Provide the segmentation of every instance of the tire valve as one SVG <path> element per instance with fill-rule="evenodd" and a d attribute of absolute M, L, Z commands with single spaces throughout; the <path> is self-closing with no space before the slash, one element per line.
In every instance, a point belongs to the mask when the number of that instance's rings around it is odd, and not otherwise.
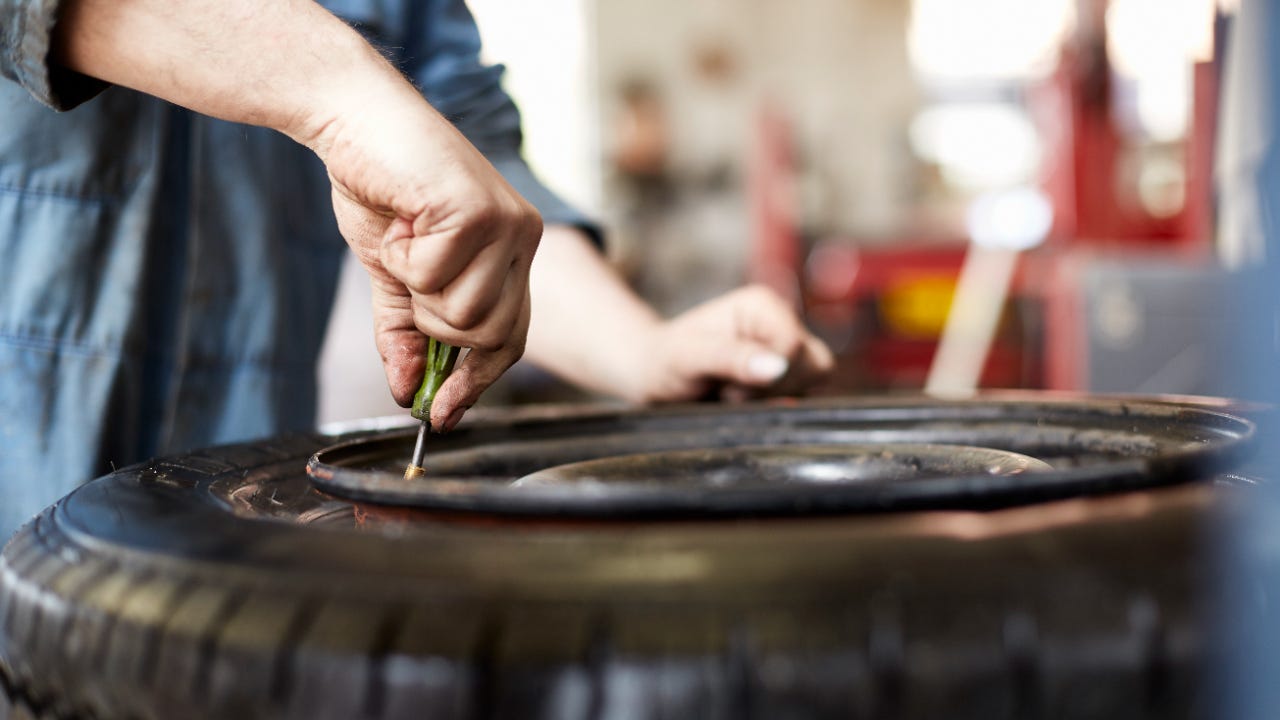
<path fill-rule="evenodd" d="M 426 452 L 426 437 L 431 430 L 430 417 L 431 405 L 438 390 L 452 372 L 459 353 L 459 348 L 439 341 L 433 338 L 428 338 L 426 368 L 421 386 L 414 397 L 411 412 L 412 416 L 420 421 L 417 437 L 410 464 L 405 469 L 404 480 L 414 480 L 425 475 L 424 463 Z"/>

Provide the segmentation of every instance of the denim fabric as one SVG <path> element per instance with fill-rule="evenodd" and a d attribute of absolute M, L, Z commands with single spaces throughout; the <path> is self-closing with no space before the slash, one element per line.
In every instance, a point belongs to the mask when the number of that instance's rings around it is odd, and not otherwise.
<path fill-rule="evenodd" d="M 29 517 L 87 479 L 156 455 L 313 427 L 316 398 L 315 367 L 345 246 L 336 230 L 324 168 L 307 150 L 275 132 L 196 116 L 170 104 L 47 65 L 46 55 L 58 4 L 53 0 L 0 0 L 0 74 L 14 82 L 0 81 L 0 540 Z M 477 28 L 462 0 L 333 0 L 325 4 L 386 50 L 439 110 L 462 130 L 551 223 L 589 224 L 538 182 L 521 159 L 519 113 L 500 87 L 501 68 L 480 65 Z"/>

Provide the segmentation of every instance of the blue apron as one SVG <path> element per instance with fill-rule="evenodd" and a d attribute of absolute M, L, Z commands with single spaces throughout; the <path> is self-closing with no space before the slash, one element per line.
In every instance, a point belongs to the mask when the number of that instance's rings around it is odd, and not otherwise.
<path fill-rule="evenodd" d="M 274 131 L 209 119 L 153 98 L 47 65 L 48 37 L 58 5 L 55 0 L 0 0 L 0 73 L 13 82 L 0 81 L 0 542 L 24 520 L 86 480 L 151 456 L 313 427 L 316 399 L 315 367 L 346 247 L 335 227 L 324 168 L 310 152 Z M 541 185 L 521 159 L 519 112 L 500 86 L 501 68 L 480 65 L 478 31 L 464 3 L 458 0 L 336 0 L 325 4 L 389 53 L 425 94 L 543 214 L 545 222 L 586 225 L 585 220 Z"/>

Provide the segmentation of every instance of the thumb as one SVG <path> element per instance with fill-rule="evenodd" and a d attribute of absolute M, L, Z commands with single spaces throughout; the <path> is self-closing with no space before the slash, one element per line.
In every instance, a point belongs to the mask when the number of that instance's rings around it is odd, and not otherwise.
<path fill-rule="evenodd" d="M 734 348 L 735 360 L 735 374 L 733 379 L 742 384 L 763 387 L 775 383 L 785 376 L 791 366 L 787 358 L 764 346 L 743 341 Z"/>

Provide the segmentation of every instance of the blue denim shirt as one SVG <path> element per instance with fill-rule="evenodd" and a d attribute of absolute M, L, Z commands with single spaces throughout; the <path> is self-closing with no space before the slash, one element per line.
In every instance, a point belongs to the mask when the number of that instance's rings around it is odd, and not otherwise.
<path fill-rule="evenodd" d="M 333 218 L 326 175 L 316 157 L 278 133 L 197 116 L 165 102 L 48 65 L 48 42 L 57 11 L 57 0 L 0 0 L 0 73 L 13 82 L 0 81 L 0 541 L 26 519 L 88 478 L 152 456 L 314 426 L 316 365 L 345 248 Z M 521 159 L 519 112 L 499 86 L 501 68 L 480 65 L 478 32 L 462 0 L 332 0 L 323 3 L 389 52 L 426 95 L 552 223 L 586 223 L 538 182 Z"/>

